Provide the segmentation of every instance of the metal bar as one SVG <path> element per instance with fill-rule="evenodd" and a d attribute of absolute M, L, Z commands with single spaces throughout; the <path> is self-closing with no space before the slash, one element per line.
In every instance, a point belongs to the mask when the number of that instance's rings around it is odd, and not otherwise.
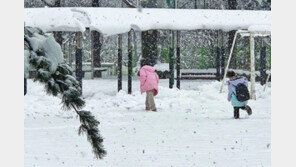
<path fill-rule="evenodd" d="M 91 47 L 92 45 L 91 52 L 91 79 L 94 79 L 94 51 L 95 47 L 94 49 L 94 43 L 93 45 L 94 40 L 92 32 L 91 33 Z"/>
<path fill-rule="evenodd" d="M 118 91 L 122 90 L 122 35 L 120 35 L 122 34 L 118 35 L 118 72 L 117 70 L 118 78 Z"/>
<path fill-rule="evenodd" d="M 220 49 L 221 55 L 221 63 L 220 61 L 221 65 L 221 69 L 220 80 L 224 79 L 223 78 L 223 75 L 225 71 L 225 54 L 224 39 L 224 35 L 223 31 L 220 31 L 221 35 L 221 51 Z"/>
<path fill-rule="evenodd" d="M 131 94 L 132 92 L 132 53 L 131 38 L 131 31 L 129 31 L 128 34 L 128 94 Z"/>
<path fill-rule="evenodd" d="M 220 57 L 221 49 L 219 47 L 218 45 L 216 48 L 216 77 L 219 82 L 221 77 L 220 78 L 220 74 L 221 76 L 220 71 L 221 66 L 220 61 Z"/>
<path fill-rule="evenodd" d="M 72 42 L 71 37 L 69 37 L 68 50 L 69 54 L 68 52 L 69 64 L 69 66 L 72 67 L 72 56 L 71 51 L 72 53 L 71 40 Z"/>
<path fill-rule="evenodd" d="M 266 76 L 266 47 L 267 46 L 262 46 L 260 53 L 260 84 L 263 85 L 265 84 Z M 262 40 L 262 45 L 263 45 L 263 41 Z"/>
<path fill-rule="evenodd" d="M 250 93 L 251 99 L 256 100 L 255 87 L 255 47 L 254 34 L 251 33 L 249 39 L 250 37 L 250 64 L 251 76 L 250 81 L 251 79 L 251 91 Z"/>
<path fill-rule="evenodd" d="M 221 50 L 222 42 L 220 38 L 220 31 L 217 31 L 217 40 L 216 55 L 216 77 L 219 82 L 221 79 L 221 59 L 220 61 L 221 55 Z"/>
<path fill-rule="evenodd" d="M 170 73 L 169 84 L 169 88 L 173 88 L 174 82 L 174 52 L 173 37 L 173 33 L 170 29 L 170 39 L 171 37 L 170 42 L 171 42 L 169 50 L 169 67 Z"/>
<path fill-rule="evenodd" d="M 82 34 L 81 32 L 77 32 L 76 35 L 76 53 L 75 57 L 76 61 L 76 79 L 79 81 L 81 89 L 82 92 L 82 47 L 81 42 Z"/>
<path fill-rule="evenodd" d="M 177 31 L 177 47 L 176 49 L 177 53 L 176 51 L 177 61 L 177 65 L 176 63 L 177 71 L 177 88 L 180 89 L 180 31 Z"/>
<path fill-rule="evenodd" d="M 28 79 L 24 78 L 24 97 L 27 93 L 27 80 Z"/>
<path fill-rule="evenodd" d="M 93 60 L 94 68 L 100 68 L 101 66 L 101 45 L 102 47 L 101 40 L 101 34 L 99 32 L 95 31 L 91 31 L 92 44 L 91 44 L 93 56 Z M 98 71 L 94 71 L 94 77 L 102 78 L 100 77 L 102 77 L 102 73 Z"/>
<path fill-rule="evenodd" d="M 220 90 L 220 93 L 222 93 L 223 87 L 225 82 L 226 76 L 227 71 L 229 66 L 233 51 L 233 50 L 237 36 L 237 32 L 236 30 L 232 45 L 229 56 L 226 67 L 224 71 L 224 73 L 222 83 Z"/>
<path fill-rule="evenodd" d="M 267 86 L 267 84 L 269 80 L 271 74 L 271 70 L 270 73 L 269 73 L 265 82 L 264 88 L 263 91 L 265 91 Z"/>

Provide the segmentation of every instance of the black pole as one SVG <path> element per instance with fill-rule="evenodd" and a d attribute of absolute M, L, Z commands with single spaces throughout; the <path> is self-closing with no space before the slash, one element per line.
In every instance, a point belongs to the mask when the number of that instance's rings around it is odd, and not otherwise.
<path fill-rule="evenodd" d="M 221 72 L 222 76 L 221 74 L 221 79 L 223 79 L 223 76 L 225 72 L 225 48 L 222 46 L 220 51 L 221 53 L 220 52 L 221 56 Z"/>
<path fill-rule="evenodd" d="M 216 48 L 216 77 L 219 82 L 220 80 L 221 76 L 220 69 L 221 71 L 220 67 L 221 69 L 221 63 L 219 62 L 221 62 L 220 58 L 221 50 L 218 45 Z"/>
<path fill-rule="evenodd" d="M 177 47 L 176 52 L 177 50 L 176 54 L 177 58 L 177 65 L 176 63 L 177 71 L 177 88 L 180 89 L 180 31 L 177 31 Z"/>
<path fill-rule="evenodd" d="M 100 36 L 101 36 L 99 32 L 95 31 L 91 31 L 91 43 L 92 41 L 91 46 L 93 48 L 91 48 L 93 56 L 93 62 L 94 68 L 100 68 L 101 66 L 101 56 L 100 58 L 101 51 L 101 47 L 102 45 L 100 41 Z M 94 71 L 94 77 L 101 78 L 102 76 L 102 75 L 101 71 Z"/>
<path fill-rule="evenodd" d="M 197 0 L 195 0 L 194 3 L 194 9 L 197 9 Z"/>
<path fill-rule="evenodd" d="M 27 93 L 27 80 L 28 79 L 24 78 L 24 95 L 28 94 Z"/>
<path fill-rule="evenodd" d="M 118 91 L 122 90 L 122 35 L 120 35 L 122 34 L 118 35 L 118 72 L 117 70 L 118 76 Z"/>
<path fill-rule="evenodd" d="M 222 33 L 221 35 L 220 30 L 218 30 L 217 33 L 217 40 L 216 55 L 216 78 L 219 82 L 221 79 L 221 62 L 220 64 L 221 60 L 220 61 L 221 54 L 221 47 L 220 49 L 221 45 L 221 37 Z"/>
<path fill-rule="evenodd" d="M 174 82 L 174 48 L 172 40 L 173 42 L 173 34 L 172 32 L 170 33 L 171 39 L 171 43 L 169 49 L 169 67 L 170 73 L 169 84 L 169 88 L 173 88 Z"/>
<path fill-rule="evenodd" d="M 267 76 L 266 73 L 266 46 L 264 46 L 261 48 L 260 55 L 260 84 L 263 85 L 265 84 Z"/>
<path fill-rule="evenodd" d="M 76 53 L 75 57 L 76 63 L 76 79 L 79 81 L 81 89 L 82 92 L 82 49 L 81 42 L 82 34 L 81 32 L 77 32 L 76 35 Z"/>
<path fill-rule="evenodd" d="M 128 34 L 128 94 L 131 94 L 132 92 L 132 54 L 131 39 L 131 31 L 129 31 Z"/>
<path fill-rule="evenodd" d="M 220 67 L 221 71 L 220 80 L 224 78 L 223 77 L 225 72 L 225 52 L 224 39 L 224 35 L 223 31 L 220 31 L 220 46 L 219 50 L 220 52 L 221 68 Z"/>
<path fill-rule="evenodd" d="M 97 31 L 91 31 L 91 48 L 93 56 L 93 67 L 96 68 L 100 68 L 101 66 L 101 47 L 102 45 L 100 37 L 102 35 Z M 100 7 L 100 0 L 92 0 L 92 7 Z M 94 71 L 94 72 L 93 76 L 96 77 L 101 78 L 102 76 L 102 72 L 100 71 Z"/>

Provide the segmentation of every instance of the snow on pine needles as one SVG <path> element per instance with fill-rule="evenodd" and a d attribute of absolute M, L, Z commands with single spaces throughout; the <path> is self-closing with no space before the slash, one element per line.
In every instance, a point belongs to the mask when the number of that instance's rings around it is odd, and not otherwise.
<path fill-rule="evenodd" d="M 79 122 L 72 111 L 62 111 L 59 98 L 46 95 L 41 84 L 28 81 L 28 93 L 24 98 L 25 122 L 25 167 L 40 166 L 53 166 L 84 167 L 88 166 L 121 167 L 160 167 L 221 166 L 225 167 L 270 166 L 271 147 L 270 130 L 271 95 L 270 86 L 264 93 L 262 85 L 256 84 L 257 101 L 250 100 L 249 104 L 253 109 L 253 115 L 249 116 L 244 111 L 240 111 L 241 119 L 237 120 L 233 119 L 233 108 L 226 98 L 227 90 L 220 94 L 219 89 L 222 83 L 215 81 L 181 81 L 181 90 L 168 88 L 168 80 L 160 80 L 159 95 L 154 98 L 159 112 L 145 112 L 145 94 L 141 94 L 139 90 L 139 80 L 133 79 L 133 92 L 130 96 L 124 90 L 127 90 L 127 82 L 123 81 L 123 91 L 117 93 L 117 79 L 112 79 L 83 80 L 83 95 L 87 105 L 85 109 L 90 110 L 101 123 L 99 128 L 104 139 L 104 145 L 107 151 L 107 156 L 102 160 L 95 159 L 91 151 L 91 146 L 86 142 L 86 136 L 77 136 L 77 130 L 79 126 Z"/>

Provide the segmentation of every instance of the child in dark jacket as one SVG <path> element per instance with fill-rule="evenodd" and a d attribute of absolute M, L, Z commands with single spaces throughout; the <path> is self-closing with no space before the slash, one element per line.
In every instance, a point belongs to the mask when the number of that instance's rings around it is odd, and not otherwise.
<path fill-rule="evenodd" d="M 243 84 L 247 87 L 248 86 L 248 82 L 246 78 L 244 77 L 237 77 L 234 71 L 230 71 L 227 74 L 228 79 L 229 77 L 229 81 L 227 81 L 228 89 L 228 101 L 232 101 L 231 102 L 234 108 L 234 118 L 237 119 L 239 118 L 239 109 L 242 109 L 247 111 L 248 115 L 251 115 L 252 113 L 252 109 L 247 105 L 248 101 L 243 101 L 243 102 L 238 100 L 236 96 L 236 89 L 237 85 L 242 84 Z"/>

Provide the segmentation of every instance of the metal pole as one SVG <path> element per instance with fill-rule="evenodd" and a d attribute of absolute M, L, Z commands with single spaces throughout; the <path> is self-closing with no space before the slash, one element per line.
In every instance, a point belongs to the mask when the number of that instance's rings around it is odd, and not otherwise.
<path fill-rule="evenodd" d="M 71 55 L 72 50 L 71 43 L 71 36 L 69 37 L 70 38 L 68 42 L 69 42 L 68 45 L 68 51 L 69 53 L 68 52 L 69 62 L 69 66 L 72 67 L 72 53 Z M 71 35 L 71 32 L 70 34 Z"/>
<path fill-rule="evenodd" d="M 260 53 L 260 84 L 263 85 L 265 84 L 266 76 L 266 46 L 263 46 L 263 42 L 262 40 L 262 45 Z"/>
<path fill-rule="evenodd" d="M 101 51 L 102 45 L 101 36 L 100 32 L 94 30 L 92 31 L 91 32 L 91 43 L 92 57 L 92 61 L 93 65 L 91 72 L 92 70 L 92 77 L 96 77 L 101 78 L 102 76 L 102 72 L 98 70 L 96 72 L 93 68 L 101 68 Z M 101 0 L 92 0 L 92 7 L 101 7 Z"/>
<path fill-rule="evenodd" d="M 169 84 L 169 88 L 173 88 L 174 82 L 174 51 L 173 38 L 173 34 L 171 30 L 170 31 L 170 36 L 171 40 L 170 38 L 171 43 L 169 49 L 169 67 L 170 73 Z"/>
<path fill-rule="evenodd" d="M 118 72 L 117 70 L 118 76 L 118 91 L 122 90 L 122 34 L 118 35 Z"/>
<path fill-rule="evenodd" d="M 176 63 L 177 67 L 176 65 L 177 69 L 177 88 L 180 89 L 180 31 L 177 31 L 177 51 L 176 49 L 177 53 L 176 52 L 177 60 L 177 65 Z"/>
<path fill-rule="evenodd" d="M 194 8 L 197 9 L 198 8 L 197 5 L 197 0 L 195 0 L 194 3 Z"/>
<path fill-rule="evenodd" d="M 219 31 L 217 31 L 217 40 L 216 55 L 216 77 L 219 82 L 221 78 L 220 73 L 221 64 L 220 61 L 220 57 L 221 51 L 220 44 L 219 39 L 220 41 Z"/>
<path fill-rule="evenodd" d="M 94 42 L 93 44 L 94 40 L 93 34 L 91 31 L 91 44 L 92 42 L 91 46 L 92 44 L 91 53 L 91 79 L 94 79 L 94 48 L 95 50 L 94 46 Z"/>
<path fill-rule="evenodd" d="M 133 33 L 133 42 L 134 48 L 133 46 L 134 50 L 134 56 L 135 58 L 138 54 L 137 49 L 137 42 L 136 38 L 137 40 L 136 32 L 133 30 L 132 29 Z"/>
<path fill-rule="evenodd" d="M 24 78 L 24 97 L 27 93 L 27 80 L 28 79 Z"/>
<path fill-rule="evenodd" d="M 131 94 L 132 92 L 132 53 L 131 38 L 131 31 L 129 31 L 128 34 L 128 94 Z"/>
<path fill-rule="evenodd" d="M 223 87 L 225 82 L 226 76 L 227 71 L 229 66 L 233 51 L 233 50 L 235 43 L 237 35 L 237 31 L 236 30 L 232 45 L 229 56 L 226 67 L 224 71 L 224 73 L 222 83 L 220 90 L 220 93 L 222 93 Z"/>
<path fill-rule="evenodd" d="M 270 70 L 270 73 L 269 73 L 265 82 L 264 88 L 263 91 L 265 91 L 266 90 L 267 84 L 269 80 L 271 72 Z"/>
<path fill-rule="evenodd" d="M 77 32 L 76 35 L 76 53 L 75 57 L 76 61 L 76 77 L 80 84 L 81 90 L 82 92 L 82 46 L 81 42 L 82 34 L 81 32 Z"/>
<path fill-rule="evenodd" d="M 169 50 L 170 61 L 169 64 L 170 73 L 169 84 L 169 88 L 173 88 L 174 82 L 174 52 L 175 48 L 174 50 L 175 44 L 175 35 L 174 31 L 171 31 L 170 29 L 170 42 L 171 42 Z M 177 6 L 177 0 L 171 0 L 173 1 L 173 6 L 172 4 L 171 8 L 176 8 Z"/>
<path fill-rule="evenodd" d="M 118 37 L 118 68 L 117 72 L 118 76 L 118 93 L 121 89 L 122 91 L 122 34 L 119 34 Z M 121 0 L 121 7 L 123 7 L 123 3 Z"/>
<path fill-rule="evenodd" d="M 220 80 L 224 79 L 223 78 L 223 75 L 225 71 L 225 54 L 224 39 L 224 35 L 223 31 L 220 31 L 221 35 L 221 63 L 220 61 L 221 65 L 221 69 Z"/>
<path fill-rule="evenodd" d="M 250 36 L 250 61 L 251 77 L 251 90 L 250 94 L 251 98 L 252 99 L 256 100 L 255 87 L 255 47 L 254 34 L 251 33 Z"/>

